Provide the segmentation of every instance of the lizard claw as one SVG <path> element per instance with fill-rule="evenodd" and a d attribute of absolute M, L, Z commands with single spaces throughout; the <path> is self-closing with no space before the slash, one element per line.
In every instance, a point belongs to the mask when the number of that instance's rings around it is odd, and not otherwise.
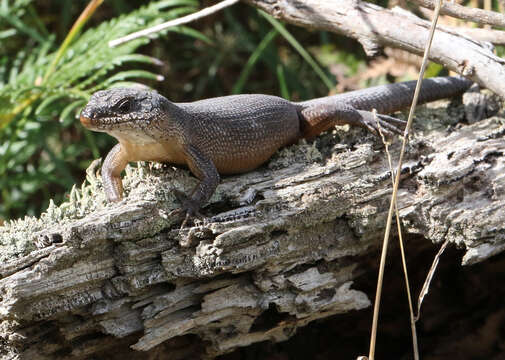
<path fill-rule="evenodd" d="M 181 225 L 181 229 L 184 228 L 189 220 L 194 217 L 203 217 L 201 213 L 199 212 L 200 206 L 197 202 L 188 197 L 182 192 L 178 190 L 173 190 L 174 195 L 181 204 L 181 208 L 173 211 L 180 213 L 185 213 L 185 217 Z"/>
<path fill-rule="evenodd" d="M 402 135 L 403 133 L 402 129 L 406 126 L 406 121 L 398 119 L 394 117 L 387 115 L 379 114 L 368 111 L 359 110 L 358 112 L 361 116 L 361 121 L 364 127 L 376 135 L 380 137 L 380 133 L 387 137 L 391 137 L 395 134 Z"/>

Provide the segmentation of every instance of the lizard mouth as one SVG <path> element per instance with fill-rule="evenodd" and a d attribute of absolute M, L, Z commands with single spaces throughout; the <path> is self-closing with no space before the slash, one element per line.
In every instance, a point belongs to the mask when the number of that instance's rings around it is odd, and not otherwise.
<path fill-rule="evenodd" d="M 87 116 L 83 111 L 80 115 L 80 121 L 83 126 L 91 130 L 98 131 L 106 131 L 107 129 L 111 129 L 115 128 L 119 130 L 122 124 L 128 124 L 133 122 L 130 119 L 126 120 L 121 120 L 119 121 L 115 118 L 97 118 L 94 116 Z"/>

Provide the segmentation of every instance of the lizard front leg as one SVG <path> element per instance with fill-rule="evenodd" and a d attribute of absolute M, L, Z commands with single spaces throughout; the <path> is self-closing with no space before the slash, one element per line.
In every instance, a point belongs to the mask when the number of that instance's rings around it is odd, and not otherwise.
<path fill-rule="evenodd" d="M 199 149 L 192 145 L 185 146 L 186 163 L 190 170 L 201 182 L 195 186 L 189 197 L 181 196 L 180 192 L 174 192 L 182 204 L 182 210 L 186 211 L 186 214 L 190 216 L 198 214 L 199 210 L 210 198 L 213 194 L 220 180 L 220 177 L 216 168 L 212 160 L 207 156 L 202 153 Z"/>
<path fill-rule="evenodd" d="M 116 144 L 110 151 L 106 157 L 101 170 L 103 184 L 106 197 L 109 202 L 117 202 L 122 199 L 123 189 L 121 174 L 122 170 L 126 167 L 128 160 L 126 153 L 122 151 L 121 144 Z"/>

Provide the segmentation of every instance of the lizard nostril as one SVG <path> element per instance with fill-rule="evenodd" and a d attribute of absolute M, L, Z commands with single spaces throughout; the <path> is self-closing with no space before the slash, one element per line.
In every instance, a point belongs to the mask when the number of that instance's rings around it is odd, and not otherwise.
<path fill-rule="evenodd" d="M 92 125 L 92 123 L 91 119 L 85 116 L 84 117 L 82 113 L 80 117 L 80 122 L 81 122 L 83 126 L 88 127 Z"/>
<path fill-rule="evenodd" d="M 84 127 L 89 127 L 93 124 L 92 120 L 95 116 L 94 115 L 88 108 L 84 108 L 81 113 L 80 116 L 80 121 Z"/>

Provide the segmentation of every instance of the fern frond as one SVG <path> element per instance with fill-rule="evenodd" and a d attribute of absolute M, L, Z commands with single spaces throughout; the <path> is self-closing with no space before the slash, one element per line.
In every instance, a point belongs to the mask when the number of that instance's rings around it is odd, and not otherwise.
<path fill-rule="evenodd" d="M 77 112 L 84 106 L 92 92 L 109 86 L 126 85 L 138 85 L 137 81 L 162 79 L 159 74 L 142 69 L 143 65 L 163 65 L 160 60 L 137 53 L 137 48 L 164 34 L 158 34 L 150 38 L 139 39 L 114 48 L 108 47 L 108 41 L 194 11 L 199 4 L 197 0 L 169 0 L 155 1 L 128 14 L 119 16 L 87 30 L 71 39 L 57 53 L 53 36 L 46 35 L 41 22 L 33 19 L 34 13 L 27 10 L 32 0 L 0 0 L 0 39 L 16 37 L 14 44 L 21 44 L 17 37 L 26 38 L 26 48 L 13 51 L 0 44 L 0 192 L 0 218 L 5 217 L 16 208 L 25 207 L 29 199 L 48 199 L 51 194 L 44 187 L 51 181 L 69 188 L 74 182 L 72 173 L 81 173 L 83 164 L 74 164 L 73 160 L 78 154 L 91 148 L 94 156 L 98 156 L 98 149 L 94 134 L 87 133 L 83 136 L 80 128 L 70 131 L 62 129 L 75 123 Z M 206 42 L 211 42 L 205 35 L 188 28 L 176 28 L 172 30 Z M 72 138 L 76 133 L 88 143 L 78 143 Z M 45 206 L 43 202 L 28 207 L 28 211 Z M 113 74 L 119 66 L 122 71 Z"/>
<path fill-rule="evenodd" d="M 106 75 L 116 67 L 122 64 L 121 57 L 133 53 L 140 46 L 149 42 L 151 38 L 138 39 L 114 48 L 108 46 L 109 41 L 163 21 L 194 11 L 197 2 L 192 0 L 172 0 L 152 3 L 129 14 L 113 19 L 85 32 L 69 48 L 58 68 L 58 72 L 48 79 L 47 86 L 62 85 L 68 87 L 76 87 L 84 91 L 83 82 L 94 91 L 108 85 L 104 83 Z M 170 6 L 176 6 L 183 5 L 183 7 L 170 10 L 160 14 L 157 9 L 165 9 Z M 87 81 L 88 77 L 93 77 L 95 84 Z M 197 32 L 193 33 L 187 33 L 196 37 Z M 95 75 L 98 71 L 100 76 Z"/>

